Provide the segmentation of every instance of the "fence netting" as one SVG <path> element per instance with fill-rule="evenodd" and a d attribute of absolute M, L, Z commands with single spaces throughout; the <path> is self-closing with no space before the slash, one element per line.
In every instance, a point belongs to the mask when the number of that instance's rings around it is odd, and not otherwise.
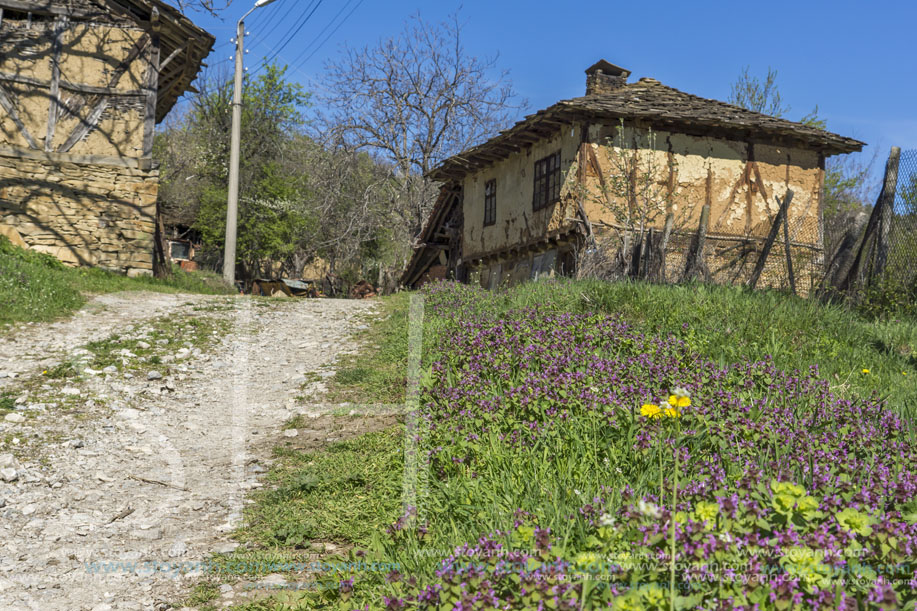
<path fill-rule="evenodd" d="M 893 201 L 889 224 L 888 237 L 889 246 L 886 267 L 884 272 L 892 283 L 912 288 L 917 278 L 917 150 L 901 151 L 896 192 Z"/>
<path fill-rule="evenodd" d="M 872 207 L 865 206 L 848 214 L 843 225 L 827 236 L 829 257 L 823 285 L 826 292 L 856 301 L 868 296 L 871 290 L 886 292 L 897 292 L 904 296 L 917 293 L 917 150 L 900 151 L 893 149 L 886 166 L 880 194 Z"/>

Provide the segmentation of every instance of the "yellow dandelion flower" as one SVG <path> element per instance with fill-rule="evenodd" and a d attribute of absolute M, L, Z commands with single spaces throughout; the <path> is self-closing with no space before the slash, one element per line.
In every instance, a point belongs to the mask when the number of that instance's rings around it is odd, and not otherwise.
<path fill-rule="evenodd" d="M 685 408 L 690 406 L 691 404 L 689 392 L 685 389 L 681 387 L 677 387 L 672 390 L 668 399 L 668 403 L 673 407 L 680 408 Z"/>
<path fill-rule="evenodd" d="M 870 374 L 870 370 L 868 368 L 864 368 L 863 370 L 862 368 L 862 373 L 865 374 Z"/>
<path fill-rule="evenodd" d="M 664 416 L 672 418 L 679 418 L 682 414 L 680 410 L 676 407 L 667 407 L 664 411 Z"/>
<path fill-rule="evenodd" d="M 641 408 L 641 415 L 647 418 L 652 419 L 659 418 L 662 414 L 662 410 L 658 405 L 654 404 L 644 404 Z"/>

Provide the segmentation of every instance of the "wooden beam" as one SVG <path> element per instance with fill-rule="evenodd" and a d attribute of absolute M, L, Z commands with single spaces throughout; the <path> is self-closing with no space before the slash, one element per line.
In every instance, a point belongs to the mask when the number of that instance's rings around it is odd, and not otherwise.
<path fill-rule="evenodd" d="M 151 16 L 151 21 L 153 28 L 151 40 L 152 44 L 145 86 L 147 91 L 145 110 L 143 135 L 142 156 L 147 159 L 151 158 L 156 120 L 156 108 L 158 88 L 158 80 L 160 72 L 160 26 L 160 16 L 158 8 L 154 7 Z"/>
<path fill-rule="evenodd" d="M 792 258 L 792 251 L 790 242 L 789 229 L 788 213 L 785 213 L 783 219 L 783 231 L 785 243 L 785 250 L 787 270 L 790 287 L 795 296 L 797 293 Z"/>
<path fill-rule="evenodd" d="M 102 115 L 107 108 L 109 103 L 108 98 L 103 98 L 97 103 L 88 116 L 85 121 L 81 121 L 77 126 L 70 134 L 67 139 L 57 151 L 64 153 L 69 152 L 74 146 L 91 132 L 97 125 Z"/>
<path fill-rule="evenodd" d="M 886 168 L 882 190 L 884 195 L 879 204 L 881 206 L 877 242 L 876 260 L 874 268 L 874 277 L 878 278 L 882 275 L 886 266 L 889 252 L 889 234 L 894 215 L 894 202 L 897 190 L 900 156 L 901 148 L 894 145 L 891 149 Z"/>
<path fill-rule="evenodd" d="M 188 48 L 188 44 L 177 48 L 172 51 L 159 65 L 159 70 L 160 74 L 175 58 Z"/>
<path fill-rule="evenodd" d="M 77 155 L 65 153 L 47 152 L 37 149 L 26 149 L 4 146 L 0 146 L 0 156 L 18 159 L 29 159 L 41 161 L 60 163 L 72 163 L 84 165 L 100 165 L 136 169 L 144 169 L 140 160 L 134 158 L 97 155 Z"/>
<path fill-rule="evenodd" d="M 49 105 L 47 131 L 44 150 L 48 152 L 52 150 L 56 124 L 61 111 L 60 88 L 60 64 L 62 48 L 62 40 L 63 34 L 67 28 L 68 17 L 58 17 L 55 21 L 54 36 L 52 44 L 51 60 L 51 80 L 49 86 Z"/>
<path fill-rule="evenodd" d="M 84 18 L 102 15 L 102 11 L 90 11 L 78 8 L 55 5 L 49 2 L 44 2 L 24 0 L 2 0 L 5 7 L 13 10 L 30 13 L 55 15 L 58 16 Z"/>
<path fill-rule="evenodd" d="M 145 92 L 141 90 L 120 90 L 115 88 L 96 86 L 74 83 L 61 79 L 58 82 L 59 89 L 85 94 L 131 97 L 144 96 Z M 27 85 L 40 88 L 51 89 L 52 81 L 34 78 L 32 77 L 4 72 L 0 72 L 0 81 Z"/>
<path fill-rule="evenodd" d="M 7 113 L 19 130 L 21 134 L 31 148 L 35 150 L 39 148 L 36 142 L 29 132 L 19 116 L 17 109 L 12 100 L 12 96 L 0 85 L 0 105 Z"/>
<path fill-rule="evenodd" d="M 788 209 L 794 194 L 792 190 L 788 190 L 784 199 L 774 220 L 767 238 L 760 253 L 751 277 L 748 282 L 748 287 L 753 290 L 756 286 L 767 260 L 774 242 L 788 212 Z"/>

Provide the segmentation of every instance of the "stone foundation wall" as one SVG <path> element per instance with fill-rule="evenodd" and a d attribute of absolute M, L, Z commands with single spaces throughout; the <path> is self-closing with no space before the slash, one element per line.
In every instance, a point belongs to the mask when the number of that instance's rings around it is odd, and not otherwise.
<path fill-rule="evenodd" d="M 0 154 L 0 232 L 38 251 L 49 253 L 69 265 L 95 266 L 131 275 L 150 274 L 152 269 L 154 221 L 158 186 L 158 172 L 111 165 L 78 163 L 49 159 L 32 159 Z"/>

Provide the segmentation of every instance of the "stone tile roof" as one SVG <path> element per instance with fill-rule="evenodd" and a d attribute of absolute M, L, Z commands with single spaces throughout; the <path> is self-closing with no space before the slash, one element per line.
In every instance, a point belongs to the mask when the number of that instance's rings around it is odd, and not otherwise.
<path fill-rule="evenodd" d="M 699 97 L 667 86 L 654 79 L 643 78 L 636 82 L 623 85 L 609 92 L 589 95 L 561 101 L 524 119 L 490 140 L 446 160 L 430 173 L 431 179 L 442 180 L 458 177 L 505 157 L 538 140 L 555 135 L 561 126 L 585 119 L 639 121 L 652 125 L 654 129 L 703 136 L 712 136 L 738 140 L 798 147 L 821 152 L 827 155 L 860 151 L 865 143 L 807 125 L 755 112 L 716 100 Z"/>

